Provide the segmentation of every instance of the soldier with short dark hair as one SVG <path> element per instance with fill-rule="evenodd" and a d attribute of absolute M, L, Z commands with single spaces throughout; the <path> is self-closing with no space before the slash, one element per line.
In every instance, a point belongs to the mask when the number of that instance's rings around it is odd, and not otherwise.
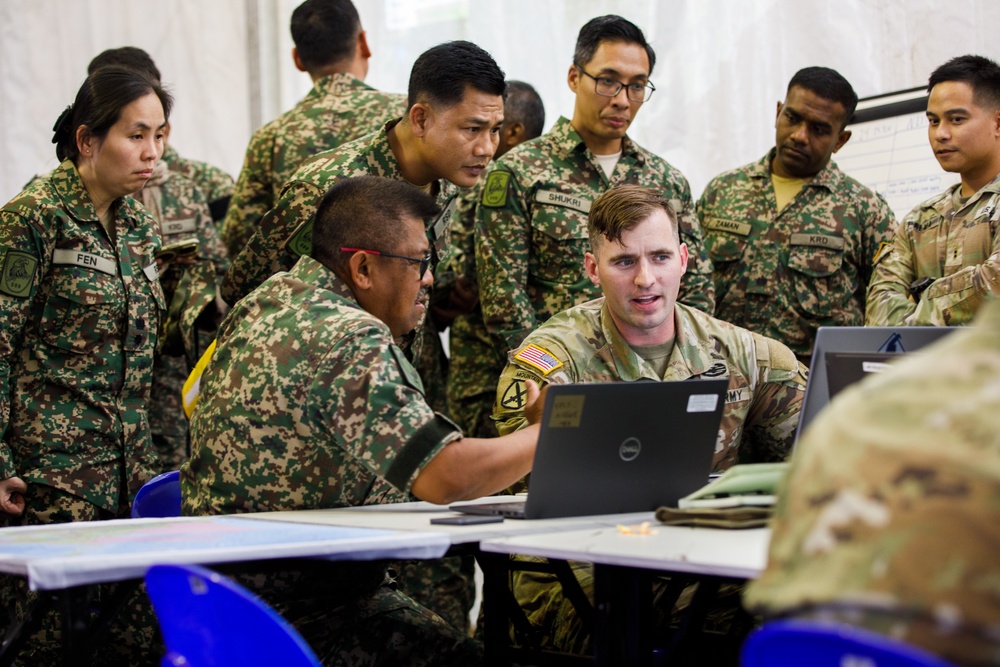
<path fill-rule="evenodd" d="M 212 363 L 203 377 L 200 397 L 192 419 L 192 458 L 181 470 L 184 514 L 211 514 L 341 507 L 422 499 L 441 504 L 497 492 L 525 474 L 531 468 L 538 427 L 495 441 L 465 438 L 458 427 L 427 404 L 419 375 L 394 341 L 416 328 L 425 313 L 433 277 L 425 221 L 438 214 L 432 198 L 403 181 L 364 176 L 339 180 L 319 204 L 313 230 L 311 256 L 301 258 L 291 270 L 274 275 L 236 305 L 222 325 Z M 303 633 L 325 664 L 335 664 L 349 653 L 383 659 L 385 664 L 476 664 L 479 649 L 471 639 L 398 591 L 385 578 L 385 563 L 325 563 L 298 560 L 275 566 L 262 589 L 260 582 L 253 586 Z M 538 392 L 532 387 L 532 420 L 537 422 Z"/>
<path fill-rule="evenodd" d="M 720 174 L 708 184 L 697 205 L 714 271 L 716 297 L 715 316 L 785 343 L 808 365 L 816 332 L 819 326 L 863 325 L 866 311 L 865 294 L 877 252 L 890 241 L 896 221 L 885 199 L 842 172 L 831 158 L 852 136 L 847 127 L 858 101 L 850 82 L 833 69 L 810 66 L 798 71 L 789 82 L 784 101 L 777 104 L 775 147 L 757 162 Z"/>
<path fill-rule="evenodd" d="M 932 73 L 928 84 L 929 96 L 927 110 L 929 142 L 943 170 L 961 175 L 961 183 L 919 204 L 904 218 L 890 246 L 880 253 L 868 291 L 869 309 L 865 324 L 873 326 L 916 325 L 961 325 L 969 323 L 988 297 L 1000 295 L 1000 105 L 1000 64 L 981 56 L 967 55 L 951 59 Z"/>

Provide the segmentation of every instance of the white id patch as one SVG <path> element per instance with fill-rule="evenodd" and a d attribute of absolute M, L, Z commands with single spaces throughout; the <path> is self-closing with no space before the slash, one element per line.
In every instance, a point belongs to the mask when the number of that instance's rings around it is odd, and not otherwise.
<path fill-rule="evenodd" d="M 163 235 L 170 235 L 188 232 L 193 232 L 197 230 L 197 226 L 195 218 L 189 218 L 187 219 L 169 220 L 161 223 L 161 231 Z"/>
<path fill-rule="evenodd" d="M 143 268 L 143 271 L 146 276 L 148 280 L 153 281 L 157 280 L 159 276 L 157 263 L 153 262 L 153 263 Z"/>
<path fill-rule="evenodd" d="M 718 396 L 714 394 L 695 394 L 688 397 L 687 412 L 691 413 L 704 412 L 713 412 L 717 407 Z"/>

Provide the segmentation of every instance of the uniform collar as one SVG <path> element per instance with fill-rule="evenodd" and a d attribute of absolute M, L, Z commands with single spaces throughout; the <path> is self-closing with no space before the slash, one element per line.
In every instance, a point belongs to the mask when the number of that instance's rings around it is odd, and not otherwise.
<path fill-rule="evenodd" d="M 302 256 L 289 272 L 290 276 L 303 282 L 333 293 L 342 299 L 348 302 L 351 307 L 361 308 L 353 293 L 345 282 L 338 277 L 335 273 L 313 258 L 308 256 Z"/>
<path fill-rule="evenodd" d="M 927 209 L 934 208 L 943 218 L 953 208 L 952 204 L 955 191 L 961 187 L 961 182 L 951 186 L 938 195 L 923 202 L 920 208 Z M 961 210 L 965 209 L 970 206 L 978 205 L 978 202 L 985 198 L 1000 195 L 1000 174 L 997 174 L 993 179 L 977 192 L 970 196 Z"/>
<path fill-rule="evenodd" d="M 50 180 L 53 188 L 63 203 L 64 207 L 75 220 L 82 221 L 90 221 L 99 223 L 97 212 L 76 167 L 72 161 L 67 158 L 51 173 Z M 111 205 L 117 215 L 124 198 L 118 198 Z"/>
<path fill-rule="evenodd" d="M 551 138 L 562 154 L 567 157 L 575 153 L 584 153 L 593 158 L 593 153 L 589 151 L 581 136 L 573 127 L 569 119 L 561 116 L 550 132 Z M 622 141 L 622 158 L 629 158 L 637 160 L 640 164 L 644 162 L 644 158 L 637 145 L 626 135 Z"/>
<path fill-rule="evenodd" d="M 844 182 L 844 175 L 831 157 L 825 167 L 814 175 L 806 187 L 819 186 L 832 191 L 838 189 Z M 750 177 L 771 180 L 771 165 L 776 155 L 777 150 L 775 146 L 760 160 L 752 166 Z"/>
<path fill-rule="evenodd" d="M 341 72 L 328 75 L 320 78 L 315 81 L 312 90 L 322 95 L 330 94 L 341 96 L 358 91 L 371 91 L 375 89 L 353 75 L 345 72 Z"/>

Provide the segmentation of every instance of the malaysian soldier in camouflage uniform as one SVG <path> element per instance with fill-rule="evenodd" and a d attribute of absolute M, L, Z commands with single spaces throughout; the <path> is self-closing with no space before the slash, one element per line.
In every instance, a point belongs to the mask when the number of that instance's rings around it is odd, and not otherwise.
<path fill-rule="evenodd" d="M 528 380 L 538 384 L 653 380 L 676 381 L 727 376 L 729 385 L 713 461 L 713 471 L 722 471 L 737 463 L 780 461 L 790 452 L 806 382 L 806 369 L 784 344 L 719 320 L 675 301 L 687 261 L 687 252 L 680 240 L 672 206 L 655 192 L 638 186 L 624 185 L 598 196 L 590 210 L 589 237 L 592 250 L 585 255 L 586 272 L 605 296 L 558 313 L 533 332 L 512 353 L 497 390 L 495 418 L 501 433 L 509 433 L 524 425 L 523 407 Z M 515 593 L 529 619 L 555 649 L 579 653 L 588 651 L 589 639 L 571 604 L 563 597 L 554 575 L 530 572 L 515 573 Z M 590 569 L 579 563 L 573 568 L 588 595 L 594 589 Z"/>
<path fill-rule="evenodd" d="M 930 75 L 927 113 L 929 142 L 943 170 L 961 175 L 961 183 L 918 205 L 903 220 L 890 247 L 880 254 L 868 291 L 869 308 L 865 324 L 874 326 L 915 325 L 961 325 L 969 323 L 988 297 L 1000 295 L 1000 154 L 1000 64 L 980 56 L 960 56 L 947 62 Z"/>
<path fill-rule="evenodd" d="M 511 151 L 496 163 L 488 175 L 476 213 L 477 264 L 483 316 L 502 354 L 517 347 L 526 335 L 555 313 L 600 295 L 582 268 L 587 244 L 587 213 L 597 195 L 622 183 L 635 183 L 664 193 L 680 216 L 681 232 L 693 258 L 681 292 L 681 301 L 710 313 L 714 305 L 711 270 L 686 180 L 679 171 L 625 136 L 629 123 L 653 90 L 649 80 L 656 57 L 639 28 L 617 15 L 592 19 L 580 31 L 567 83 L 577 97 L 572 121 L 561 117 L 554 128 L 537 140 Z"/>
<path fill-rule="evenodd" d="M 477 437 L 495 437 L 497 432 L 491 416 L 499 374 L 505 362 L 499 354 L 483 321 L 481 309 L 478 302 L 472 313 L 455 316 L 449 328 L 449 369 L 447 383 L 448 412 L 465 433 Z M 527 82 L 508 81 L 500 139 L 494 159 L 498 158 L 516 145 L 539 136 L 544 128 L 544 107 L 540 96 Z M 452 254 L 448 267 L 454 274 L 463 278 L 469 287 L 478 293 L 475 263 L 474 222 L 475 205 L 481 195 L 481 181 L 474 187 L 462 192 L 450 229 Z"/>
<path fill-rule="evenodd" d="M 314 87 L 295 107 L 255 132 L 246 151 L 245 161 L 221 229 L 222 238 L 230 254 L 235 257 L 250 237 L 262 218 L 275 205 L 283 186 L 305 160 L 322 151 L 331 149 L 370 133 L 406 112 L 406 99 L 404 95 L 384 93 L 364 84 L 370 53 L 357 11 L 350 0 L 308 0 L 296 8 L 291 18 L 291 32 L 294 44 L 293 55 L 297 69 L 309 72 Z"/>
<path fill-rule="evenodd" d="M 0 448 L 0 510 L 23 525 L 128 517 L 132 496 L 153 475 L 156 459 L 146 416 L 158 324 L 166 303 L 157 277 L 155 255 L 160 245 L 153 218 L 128 194 L 143 187 L 161 153 L 171 98 L 152 80 L 135 70 L 107 66 L 89 77 L 57 123 L 55 139 L 60 166 L 0 209 L 0 242 L 4 255 L 0 272 L 0 373 L 5 385 L 0 395 L 3 439 Z M 59 620 L 54 613 L 44 617 L 42 627 L 17 658 L 18 664 L 54 664 L 59 648 Z M 4 582 L 5 608 L 19 616 L 32 597 L 21 578 Z M 136 630 L 153 634 L 152 626 Z"/>
<path fill-rule="evenodd" d="M 161 344 L 154 361 L 153 383 L 149 408 L 150 425 L 161 471 L 176 470 L 188 455 L 188 423 L 181 405 L 182 387 L 193 365 L 211 340 L 218 317 L 217 286 L 229 264 L 203 194 L 192 181 L 179 174 L 172 173 L 166 163 L 161 160 L 142 189 L 134 195 L 154 217 L 164 246 L 190 239 L 199 241 L 196 256 L 164 260 L 160 256 L 160 279 L 168 305 L 168 316 L 161 331 Z"/>
<path fill-rule="evenodd" d="M 318 205 L 310 257 L 302 257 L 290 272 L 275 275 L 236 305 L 221 327 L 213 362 L 206 372 L 192 422 L 193 457 L 181 470 L 184 513 L 209 514 L 339 507 L 409 500 L 412 496 L 440 504 L 496 492 L 527 472 L 533 456 L 538 427 L 498 440 L 465 439 L 451 420 L 433 412 L 424 398 L 421 379 L 394 341 L 415 327 L 424 315 L 433 278 L 429 268 L 431 250 L 423 221 L 439 212 L 430 197 L 405 182 L 369 176 L 339 180 Z M 384 582 L 385 564 L 297 560 L 268 575 L 265 583 L 246 573 L 245 578 L 302 632 L 325 664 L 475 664 L 481 657 L 476 643 Z M 538 419 L 537 387 L 533 387 L 532 422 Z M 296 342 L 275 347 L 274 340 Z"/>
<path fill-rule="evenodd" d="M 845 391 L 809 427 L 798 444 L 776 508 L 768 565 L 762 576 L 748 587 L 744 602 L 749 609 L 770 616 L 796 616 L 862 626 L 930 650 L 957 665 L 995 665 L 1000 663 L 1000 560 L 996 557 L 1000 540 L 1000 459 L 996 443 L 1000 427 L 1000 301 L 987 299 L 969 330 L 960 332 Z"/>
<path fill-rule="evenodd" d="M 785 101 L 777 105 L 776 146 L 759 161 L 719 175 L 709 183 L 699 201 L 697 210 L 714 270 L 716 301 L 715 316 L 785 343 L 808 364 L 818 326 L 862 326 L 865 314 L 865 293 L 877 251 L 890 240 L 896 220 L 884 199 L 842 172 L 830 158 L 852 135 L 845 127 L 855 109 L 857 97 L 849 82 L 831 68 L 811 67 L 798 71 L 788 85 Z"/>
<path fill-rule="evenodd" d="M 213 221 L 220 225 L 233 192 L 234 183 L 232 177 L 219 168 L 204 162 L 183 158 L 172 148 L 165 145 L 161 160 L 167 164 L 173 173 L 180 174 L 195 182 L 208 201 Z M 159 84 L 162 80 L 160 72 L 151 57 L 142 49 L 130 46 L 106 50 L 94 57 L 88 65 L 88 74 L 92 74 L 97 68 L 108 65 L 120 65 L 143 71 Z M 169 122 L 165 140 L 169 138 L 170 129 Z"/>

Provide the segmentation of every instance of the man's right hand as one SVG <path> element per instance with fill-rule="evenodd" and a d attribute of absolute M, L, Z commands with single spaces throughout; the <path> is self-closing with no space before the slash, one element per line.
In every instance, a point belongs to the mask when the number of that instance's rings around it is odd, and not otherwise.
<path fill-rule="evenodd" d="M 25 494 L 27 490 L 27 486 L 24 481 L 17 477 L 12 477 L 0 481 L 0 513 L 14 517 L 18 517 L 23 513 L 25 506 Z"/>

